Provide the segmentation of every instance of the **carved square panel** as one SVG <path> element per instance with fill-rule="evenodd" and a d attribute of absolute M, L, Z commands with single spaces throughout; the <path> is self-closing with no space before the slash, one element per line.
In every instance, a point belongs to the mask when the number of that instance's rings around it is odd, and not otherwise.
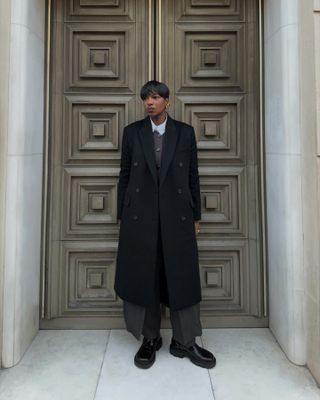
<path fill-rule="evenodd" d="M 230 49 L 224 49 L 224 46 L 230 46 L 230 42 L 226 40 L 222 41 L 198 40 L 193 40 L 191 44 L 191 61 L 192 59 L 191 74 L 191 78 L 215 78 L 219 77 L 230 78 L 230 75 L 228 71 L 230 69 L 228 55 Z"/>
<path fill-rule="evenodd" d="M 104 40 L 98 43 L 94 40 L 80 40 L 80 50 L 81 54 L 80 57 L 82 62 L 79 68 L 79 74 L 80 78 L 92 77 L 109 78 L 119 78 L 119 61 L 120 59 L 119 54 L 120 42 L 123 41 L 123 35 L 119 35 L 118 39 Z"/>
<path fill-rule="evenodd" d="M 97 19 L 116 20 L 135 20 L 135 0 L 65 0 L 64 2 L 66 6 L 66 14 L 68 19 L 73 20 L 88 20 L 88 17 Z"/>
<path fill-rule="evenodd" d="M 230 21 L 243 21 L 245 17 L 245 0 L 183 0 L 175 2 L 176 12 L 176 17 L 178 21 L 195 21 L 199 20 L 199 16 L 203 21 L 221 21 L 225 20 Z"/>
<path fill-rule="evenodd" d="M 113 150 L 119 150 L 119 124 L 120 114 L 121 112 L 122 125 L 124 121 L 124 106 L 113 106 L 109 107 L 109 112 L 106 112 L 106 105 L 104 111 L 96 105 L 87 105 L 87 107 L 79 105 L 80 127 L 79 134 L 80 138 L 77 150 L 89 149 L 100 150 L 104 149 Z"/>
<path fill-rule="evenodd" d="M 212 234 L 217 235 L 234 235 L 244 237 L 246 236 L 246 187 L 244 169 L 240 168 L 229 169 L 225 168 L 224 170 L 220 169 L 200 176 L 202 217 L 201 219 L 202 225 L 201 232 L 204 236 Z"/>
<path fill-rule="evenodd" d="M 241 91 L 245 91 L 244 80 L 244 66 L 242 58 L 245 56 L 245 42 L 244 29 L 243 25 L 231 24 L 226 31 L 222 25 L 213 26 L 210 24 L 204 24 L 193 26 L 181 25 L 176 25 L 176 48 L 179 49 L 175 52 L 176 60 L 177 92 L 207 90 Z"/>
<path fill-rule="evenodd" d="M 234 298 L 235 280 L 237 284 L 237 295 L 239 291 L 239 268 L 238 257 L 227 255 L 219 258 L 215 253 L 211 260 L 207 258 L 201 261 L 200 267 L 202 272 L 202 294 L 205 300 L 217 298 L 231 299 Z"/>
<path fill-rule="evenodd" d="M 244 98 L 241 96 L 180 96 L 177 99 L 177 118 L 193 126 L 196 134 L 199 162 L 208 160 L 212 163 L 223 161 L 227 163 L 234 162 L 244 162 L 245 134 L 243 126 L 245 125 Z"/>
<path fill-rule="evenodd" d="M 65 28 L 66 43 L 65 48 L 65 86 L 66 90 L 80 90 L 84 88 L 93 89 L 97 91 L 113 91 L 116 89 L 121 92 L 135 92 L 134 82 L 135 74 L 135 62 L 128 57 L 134 55 L 129 53 L 129 49 L 135 47 L 135 34 L 134 25 L 129 23 L 105 24 L 67 24 Z"/>
<path fill-rule="evenodd" d="M 96 163 L 102 161 L 106 163 L 110 161 L 116 162 L 120 158 L 121 148 L 121 140 L 123 129 L 128 123 L 128 119 L 129 107 L 132 107 L 133 98 L 124 96 L 120 98 L 114 97 L 110 98 L 102 96 L 99 100 L 86 97 L 76 97 L 66 97 L 65 110 L 65 129 L 64 138 L 65 142 L 64 159 L 65 163 L 78 161 L 83 162 L 89 160 Z"/>
<path fill-rule="evenodd" d="M 199 254 L 200 274 L 202 290 L 202 302 L 201 307 L 204 315 L 213 311 L 244 313 L 248 310 L 249 305 L 247 296 L 246 296 L 249 283 L 248 281 L 247 252 L 247 246 L 244 242 L 233 246 L 231 243 L 221 245 L 217 242 L 212 244 L 212 250 L 199 244 Z"/>
<path fill-rule="evenodd" d="M 66 168 L 64 172 L 65 173 L 64 184 L 64 212 L 62 224 L 63 233 L 63 237 L 89 237 L 92 235 L 98 235 L 105 236 L 107 229 L 109 234 L 117 234 L 116 211 L 117 203 L 117 186 L 118 176 L 107 176 L 108 174 L 105 170 L 101 169 L 79 168 Z"/>
<path fill-rule="evenodd" d="M 107 246 L 102 243 L 95 244 L 91 243 L 62 243 L 61 255 L 62 259 L 61 265 L 62 283 L 61 291 L 62 299 L 62 315 L 79 314 L 89 311 L 98 314 L 109 311 L 116 315 L 121 315 L 121 301 L 117 296 L 114 290 L 114 283 L 116 263 L 116 248 L 108 250 Z"/>

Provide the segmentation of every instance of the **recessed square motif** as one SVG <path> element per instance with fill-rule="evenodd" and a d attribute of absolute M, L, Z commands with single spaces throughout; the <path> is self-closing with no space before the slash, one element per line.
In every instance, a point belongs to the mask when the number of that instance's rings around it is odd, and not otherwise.
<path fill-rule="evenodd" d="M 235 105 L 223 106 L 216 105 L 214 106 L 210 106 L 211 110 L 204 105 L 202 108 L 196 106 L 192 107 L 191 115 L 192 125 L 195 128 L 198 135 L 198 149 L 205 149 L 220 150 L 224 149 L 230 152 L 231 148 L 231 139 L 236 146 L 237 142 L 237 131 L 231 129 L 234 125 L 236 129 L 237 116 Z"/>
<path fill-rule="evenodd" d="M 219 61 L 219 51 L 218 53 L 215 49 L 201 48 L 200 47 L 201 57 L 201 65 L 217 65 L 217 64 Z"/>
<path fill-rule="evenodd" d="M 91 289 L 94 288 L 102 288 L 105 283 L 105 275 L 107 275 L 103 272 L 98 272 L 99 270 L 95 268 L 88 268 L 87 271 L 87 288 Z"/>
<path fill-rule="evenodd" d="M 118 232 L 116 224 L 117 198 L 117 183 L 118 175 L 112 177 L 104 176 L 105 170 L 101 169 L 79 168 L 65 168 L 64 191 L 64 213 L 62 228 L 63 226 L 64 237 L 69 238 L 82 236 L 86 237 L 104 235 L 108 225 L 108 232 L 116 234 Z"/>
<path fill-rule="evenodd" d="M 114 290 L 114 285 L 116 262 L 116 248 L 109 249 L 103 244 L 84 243 L 80 246 L 76 244 L 66 242 L 62 243 L 61 254 L 63 259 L 61 272 L 62 280 L 61 295 L 62 315 L 85 315 L 88 311 L 99 314 L 108 315 L 109 311 L 112 316 L 122 316 L 122 301 L 119 299 Z"/>
<path fill-rule="evenodd" d="M 228 235 L 232 234 L 241 237 L 246 237 L 246 220 L 245 185 L 245 176 L 243 168 L 234 168 L 233 171 L 227 169 L 224 171 L 220 170 L 220 175 L 218 171 L 215 174 L 202 176 L 200 177 L 201 185 L 201 201 L 202 227 L 201 231 L 206 238 L 209 235 Z"/>
<path fill-rule="evenodd" d="M 219 208 L 221 200 L 221 197 L 219 193 L 213 193 L 209 194 L 206 194 L 205 197 L 205 208 L 208 209 L 215 209 Z"/>
<path fill-rule="evenodd" d="M 202 21 L 240 21 L 244 21 L 245 11 L 245 0 L 180 0 L 175 2 L 176 12 L 176 17 L 178 21 L 198 21 L 200 16 Z"/>
<path fill-rule="evenodd" d="M 99 194 L 95 193 L 97 194 L 91 194 L 90 196 L 91 206 L 91 210 L 93 211 L 100 210 L 104 210 L 104 205 L 105 197 L 103 193 Z"/>
<path fill-rule="evenodd" d="M 245 117 L 243 97 L 222 97 L 216 96 L 212 97 L 198 96 L 178 96 L 179 100 L 177 110 L 177 118 L 193 126 L 197 137 L 197 147 L 199 151 L 198 156 L 200 160 L 210 160 L 214 163 L 216 160 L 228 162 L 244 162 L 244 156 L 245 132 L 243 127 Z"/>
<path fill-rule="evenodd" d="M 229 43 L 228 41 L 203 41 L 194 40 L 192 43 L 191 55 L 192 63 L 192 69 L 191 78 L 230 78 L 230 67 L 228 56 L 229 50 L 223 48 L 224 46 L 228 47 Z"/>
<path fill-rule="evenodd" d="M 96 7 L 100 6 L 109 7 L 119 7 L 120 0 L 78 0 L 80 6 L 87 7 Z M 123 1 L 120 2 L 123 3 Z"/>
<path fill-rule="evenodd" d="M 221 273 L 221 268 L 216 268 L 215 267 L 216 271 L 207 271 L 206 274 L 206 280 L 207 286 L 213 286 L 215 287 L 220 286 L 221 288 L 222 284 Z"/>
<path fill-rule="evenodd" d="M 183 1 L 187 6 L 187 4 L 191 4 L 192 7 L 207 7 L 211 5 L 211 7 L 230 7 L 231 0 L 188 0 L 190 1 L 185 0 Z"/>
<path fill-rule="evenodd" d="M 224 30 L 220 25 L 216 27 L 209 24 L 204 24 L 197 29 L 192 25 L 188 26 L 180 24 L 176 28 L 176 46 L 180 50 L 175 52 L 177 58 L 175 60 L 177 92 L 204 91 L 204 87 L 211 91 L 245 91 L 244 67 L 242 58 L 245 53 L 245 38 L 243 25 L 239 24 L 230 25 L 229 30 Z"/>
<path fill-rule="evenodd" d="M 204 134 L 204 136 L 209 137 L 215 137 L 219 136 L 220 132 L 220 120 L 218 119 L 210 119 L 206 120 L 203 120 L 202 123 L 203 130 Z"/>
<path fill-rule="evenodd" d="M 110 36 L 110 40 L 99 38 L 99 40 L 92 35 L 92 39 L 86 39 L 86 40 L 79 38 L 80 50 L 80 66 L 79 77 L 80 79 L 93 77 L 96 78 L 119 78 L 119 63 L 120 59 L 119 52 L 120 43 L 123 43 L 124 37 L 122 33 L 118 37 L 113 39 Z M 96 47 L 98 43 L 100 47 Z"/>
<path fill-rule="evenodd" d="M 244 312 L 248 306 L 247 301 L 244 301 L 242 293 L 246 291 L 247 285 L 247 267 L 245 263 L 246 258 L 245 247 L 241 246 L 239 248 L 225 247 L 215 244 L 215 251 L 206 250 L 200 251 L 199 259 L 201 284 L 202 288 L 203 307 L 213 310 L 217 310 L 233 312 Z"/>
<path fill-rule="evenodd" d="M 129 112 L 132 112 L 132 105 L 134 98 L 126 96 L 99 98 L 99 101 L 85 97 L 79 97 L 67 96 L 65 104 L 65 121 L 64 138 L 65 144 L 64 149 L 64 157 L 65 163 L 77 161 L 81 162 L 91 160 L 96 164 L 97 160 L 105 163 L 112 159 L 115 164 L 120 158 L 121 140 L 124 127 L 128 124 Z"/>
<path fill-rule="evenodd" d="M 91 48 L 91 54 L 90 60 L 93 60 L 90 62 L 90 66 L 95 65 L 107 65 L 110 69 L 109 60 L 109 49 L 100 50 L 98 49 Z"/>
<path fill-rule="evenodd" d="M 96 121 L 91 120 L 90 122 L 90 126 L 89 130 L 93 137 L 104 137 L 107 131 L 108 133 L 109 131 L 109 121 L 98 122 Z"/>
<path fill-rule="evenodd" d="M 100 182 L 99 184 L 97 179 L 90 181 L 83 178 L 80 180 L 78 179 L 73 182 L 74 187 L 77 191 L 78 195 L 75 203 L 78 209 L 77 216 L 75 223 L 77 225 L 89 222 L 90 223 L 99 223 L 111 221 L 112 218 L 108 211 L 110 208 L 110 203 L 114 200 L 112 194 L 112 190 L 115 191 L 114 186 L 103 185 L 103 190 Z"/>
<path fill-rule="evenodd" d="M 91 111 L 84 111 L 84 106 L 80 112 L 80 133 L 79 131 L 80 141 L 79 146 L 77 150 L 100 150 L 104 149 L 113 150 L 118 150 L 119 146 L 119 112 L 124 111 L 119 108 L 110 112 L 103 112 L 101 110 L 94 112 L 94 106 L 91 106 Z"/>
<path fill-rule="evenodd" d="M 65 85 L 66 91 L 72 90 L 76 91 L 86 88 L 94 90 L 114 91 L 116 89 L 121 92 L 135 92 L 134 81 L 134 74 L 131 70 L 135 68 L 135 63 L 131 63 L 129 49 L 134 47 L 135 39 L 134 25 L 127 23 L 120 23 L 115 26 L 108 24 L 97 24 L 93 26 L 81 24 L 66 24 L 66 31 L 65 62 L 66 67 L 65 74 Z"/>
<path fill-rule="evenodd" d="M 90 18 L 104 20 L 115 21 L 124 20 L 133 21 L 135 17 L 135 0 L 64 0 L 66 6 L 66 10 L 67 18 L 71 20 L 82 20 L 86 21 Z"/>
<path fill-rule="evenodd" d="M 70 302 L 74 301 L 79 304 L 83 303 L 85 301 L 92 302 L 102 299 L 105 301 L 107 300 L 116 301 L 116 295 L 112 286 L 114 279 L 114 260 L 102 260 L 104 259 L 95 260 L 91 258 L 86 258 L 82 256 L 81 258 L 76 257 L 74 267 L 75 278 L 76 290 L 73 300 L 70 291 L 69 296 Z"/>

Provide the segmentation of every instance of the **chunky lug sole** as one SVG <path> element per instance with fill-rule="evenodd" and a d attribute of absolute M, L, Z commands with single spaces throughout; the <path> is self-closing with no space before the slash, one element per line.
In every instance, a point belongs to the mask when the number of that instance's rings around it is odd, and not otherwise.
<path fill-rule="evenodd" d="M 150 360 L 146 361 L 142 361 L 137 359 L 135 355 L 134 361 L 134 364 L 139 368 L 143 369 L 147 369 L 151 367 L 154 364 L 156 356 L 156 353 L 154 352 L 153 356 Z M 157 352 L 161 347 L 162 345 L 162 338 L 160 338 L 160 339 L 157 343 L 155 348 Z"/>
<path fill-rule="evenodd" d="M 188 357 L 192 363 L 193 363 L 198 366 L 205 368 L 212 368 L 216 365 L 216 361 L 215 359 L 210 361 L 200 360 L 194 357 L 189 353 L 186 351 L 181 349 L 177 349 L 170 346 L 170 352 L 173 356 L 181 358 Z"/>

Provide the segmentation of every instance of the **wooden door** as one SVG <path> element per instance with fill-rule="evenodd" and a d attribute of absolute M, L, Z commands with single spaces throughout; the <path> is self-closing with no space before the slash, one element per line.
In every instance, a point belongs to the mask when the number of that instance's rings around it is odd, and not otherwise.
<path fill-rule="evenodd" d="M 245 0 L 213 1 L 181 0 L 177 1 L 123 0 L 54 0 L 53 5 L 53 28 L 51 44 L 50 135 L 49 182 L 45 301 L 45 316 L 40 325 L 46 328 L 107 328 L 123 326 L 122 303 L 113 290 L 119 228 L 116 219 L 116 199 L 123 126 L 145 116 L 139 94 L 140 88 L 147 80 L 155 78 L 167 83 L 172 93 L 170 113 L 172 117 L 192 124 L 197 132 L 202 200 L 202 230 L 198 239 L 203 298 L 202 311 L 204 326 L 264 326 L 266 321 L 262 316 L 263 299 L 262 282 L 259 188 L 259 82 L 258 69 L 259 51 L 256 1 Z M 163 326 L 170 326 L 167 318 Z"/>

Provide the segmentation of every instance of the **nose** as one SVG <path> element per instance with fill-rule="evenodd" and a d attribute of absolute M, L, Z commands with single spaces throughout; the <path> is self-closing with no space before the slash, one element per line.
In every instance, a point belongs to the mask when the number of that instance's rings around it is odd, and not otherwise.
<path fill-rule="evenodd" d="M 148 106 L 153 104 L 153 100 L 152 97 L 148 97 L 147 99 L 146 97 L 146 103 Z"/>

